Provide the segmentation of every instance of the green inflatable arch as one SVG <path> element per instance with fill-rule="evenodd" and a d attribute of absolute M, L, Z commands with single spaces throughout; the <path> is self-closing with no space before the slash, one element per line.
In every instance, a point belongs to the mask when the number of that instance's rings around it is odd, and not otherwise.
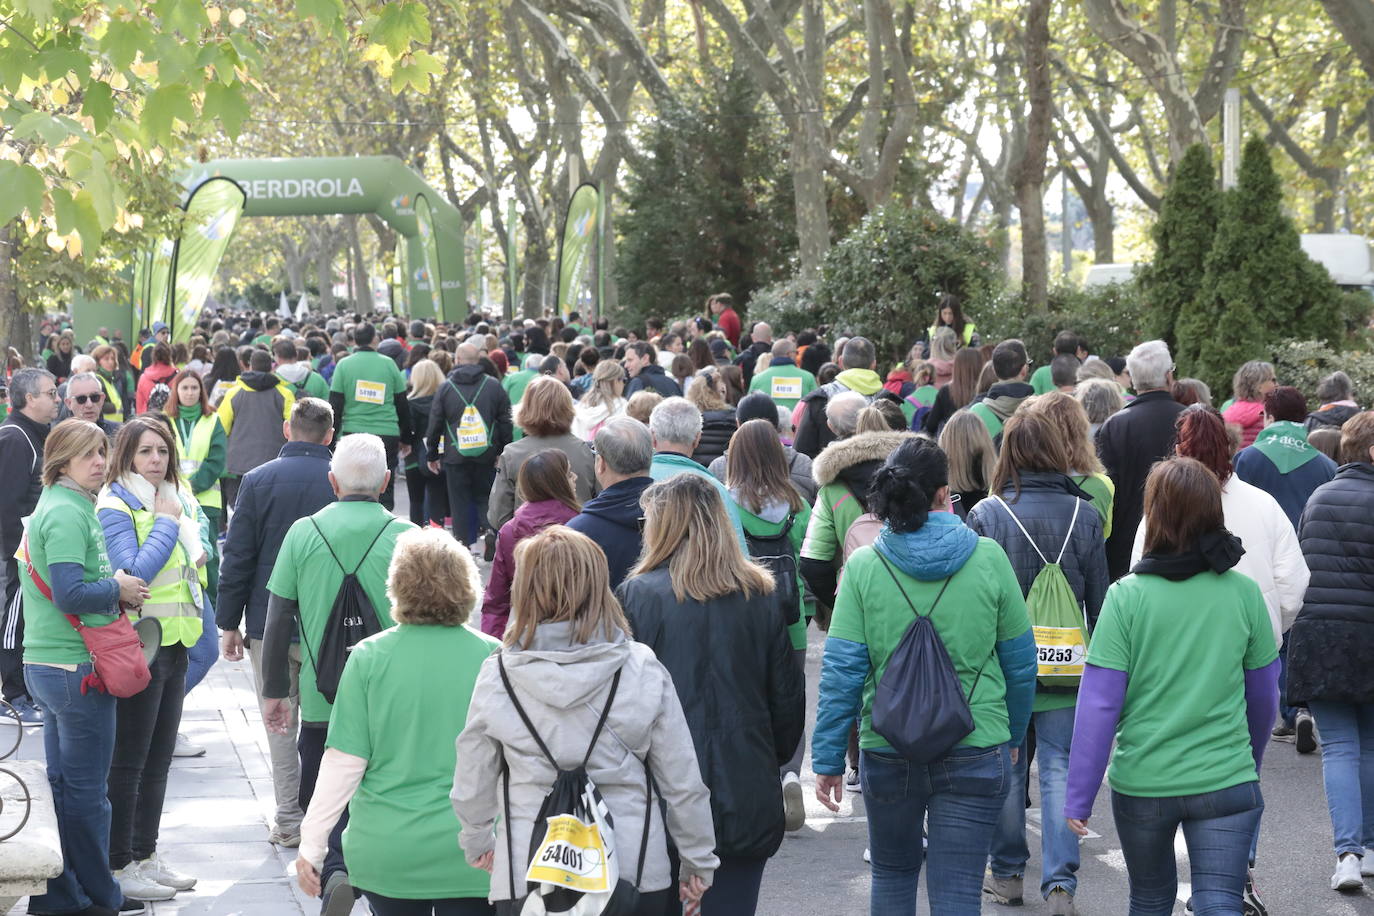
<path fill-rule="evenodd" d="M 405 302 L 392 305 L 413 317 L 459 322 L 468 315 L 464 249 L 464 221 L 460 212 L 400 159 L 390 156 L 283 159 L 217 159 L 195 166 L 186 181 L 191 199 L 214 178 L 230 178 L 244 193 L 242 216 L 261 217 L 374 213 L 405 239 L 397 253 L 406 279 L 402 287 Z"/>

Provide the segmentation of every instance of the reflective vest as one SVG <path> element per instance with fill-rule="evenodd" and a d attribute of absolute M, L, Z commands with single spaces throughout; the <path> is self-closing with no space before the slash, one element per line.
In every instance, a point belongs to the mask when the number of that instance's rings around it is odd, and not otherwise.
<path fill-rule="evenodd" d="M 966 320 L 963 331 L 962 338 L 960 345 L 966 347 L 971 345 L 972 338 L 976 330 L 974 323 Z M 928 340 L 933 341 L 939 326 L 932 326 L 928 328 Z"/>
<path fill-rule="evenodd" d="M 174 418 L 172 424 L 177 443 L 177 452 L 179 457 L 178 468 L 180 474 L 188 483 L 201 466 L 208 455 L 213 439 L 214 425 L 218 423 L 218 417 L 213 413 L 199 419 L 193 429 L 189 445 L 183 439 L 182 425 L 179 418 Z M 200 505 L 209 508 L 222 509 L 221 484 L 217 479 L 211 487 L 195 494 L 197 500 Z"/>
<path fill-rule="evenodd" d="M 167 562 L 148 584 L 149 597 L 140 610 L 140 616 L 158 617 L 162 624 L 162 646 L 181 644 L 192 646 L 199 638 L 203 629 L 200 608 L 203 597 L 205 571 L 193 564 L 184 546 L 178 541 Z M 130 516 L 140 545 L 146 541 L 154 526 L 156 515 L 152 508 L 133 509 L 120 497 L 106 489 L 98 500 L 97 511 L 108 509 L 118 510 Z M 196 513 L 195 505 L 187 501 L 184 490 L 180 495 L 184 513 Z"/>
<path fill-rule="evenodd" d="M 123 413 L 123 404 L 113 380 L 105 376 L 103 373 L 96 373 L 104 389 L 106 400 L 106 409 L 104 413 L 122 417 Z"/>

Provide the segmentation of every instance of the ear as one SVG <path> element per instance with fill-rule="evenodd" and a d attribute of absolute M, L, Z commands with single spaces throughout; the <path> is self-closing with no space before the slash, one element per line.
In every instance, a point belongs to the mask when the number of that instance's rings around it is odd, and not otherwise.
<path fill-rule="evenodd" d="M 931 509 L 939 511 L 951 511 L 950 494 L 952 489 L 947 485 L 940 488 L 936 493 L 932 502 Z"/>
<path fill-rule="evenodd" d="M 328 471 L 327 478 L 337 500 L 341 495 L 341 491 L 337 479 L 332 471 Z"/>

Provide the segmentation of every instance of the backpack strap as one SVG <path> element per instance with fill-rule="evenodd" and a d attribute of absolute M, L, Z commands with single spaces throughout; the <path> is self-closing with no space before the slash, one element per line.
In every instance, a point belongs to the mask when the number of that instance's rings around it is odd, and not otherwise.
<path fill-rule="evenodd" d="M 635 884 L 637 888 L 642 880 L 647 851 L 653 807 L 653 798 L 656 788 L 653 778 L 649 758 L 647 754 L 642 762 L 645 770 L 646 778 L 646 800 L 644 822 L 638 859 Z"/>
<path fill-rule="evenodd" d="M 1042 561 L 1046 566 L 1050 562 L 1038 546 L 1033 538 L 1007 503 L 998 495 L 993 494 L 990 498 L 1004 509 L 1028 541 Z M 1072 523 L 1069 530 L 1072 535 Z M 1075 516 L 1077 511 L 1075 507 Z M 1067 538 L 1065 543 L 1067 547 Z"/>
<path fill-rule="evenodd" d="M 1055 562 L 1057 566 L 1061 562 L 1073 535 L 1082 500 L 1075 497 L 1075 503 L 1072 518 L 1062 546 Z"/>
<path fill-rule="evenodd" d="M 498 667 L 504 688 L 522 721 L 545 757 L 556 771 L 562 769 L 549 750 L 516 696 L 505 669 L 503 656 L 498 655 Z M 584 768 L 604 726 L 617 691 L 620 678 L 621 670 L 617 669 L 613 677 L 609 694 L 600 716 L 582 763 Z"/>
<path fill-rule="evenodd" d="M 874 552 L 891 577 L 899 592 L 917 617 L 924 616 L 919 614 L 891 567 L 879 551 L 875 547 Z M 930 616 L 938 605 L 952 577 L 946 577 L 940 591 L 926 616 Z"/>
<path fill-rule="evenodd" d="M 380 537 L 395 519 L 394 516 L 388 519 L 374 537 L 353 571 L 349 573 L 340 561 L 330 544 L 315 520 L 311 515 L 310 521 L 339 569 L 347 575 L 356 575 Z"/>
<path fill-rule="evenodd" d="M 504 831 L 506 835 L 506 839 L 510 900 L 514 901 L 518 899 L 515 891 L 513 849 L 511 833 L 511 812 L 509 787 L 511 775 L 509 765 L 503 754 L 501 768 L 504 818 Z M 503 680 L 505 676 L 503 668 L 502 672 Z"/>

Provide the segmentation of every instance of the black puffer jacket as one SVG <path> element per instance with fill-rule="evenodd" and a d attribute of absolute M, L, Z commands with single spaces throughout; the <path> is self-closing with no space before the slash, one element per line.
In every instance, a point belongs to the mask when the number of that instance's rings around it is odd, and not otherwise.
<path fill-rule="evenodd" d="M 1095 625 L 1108 585 L 1105 548 L 1101 517 L 1091 504 L 1089 496 L 1065 476 L 1053 473 L 1032 472 L 1022 474 L 1019 499 L 1010 486 L 1003 491 L 1002 498 L 1035 542 L 1033 547 L 1004 507 L 992 499 L 983 499 L 967 514 L 966 523 L 973 531 L 996 541 L 1006 553 L 1015 571 L 1024 597 L 1045 565 L 1036 548 L 1050 561 L 1054 561 L 1064 547 L 1076 500 L 1079 504 L 1077 519 L 1060 563 L 1069 584 L 1079 602 L 1086 608 L 1090 623 Z"/>
<path fill-rule="evenodd" d="M 1364 462 L 1342 465 L 1334 479 L 1313 492 L 1302 515 L 1299 531 L 1300 546 L 1311 573 L 1304 604 L 1287 636 L 1288 657 L 1287 690 L 1290 703 L 1318 700 L 1348 703 L 1374 703 L 1374 466 Z"/>
<path fill-rule="evenodd" d="M 500 383 L 483 372 L 479 365 L 458 365 L 436 392 L 429 413 L 429 422 L 424 442 L 428 455 L 439 454 L 441 439 L 445 439 L 442 462 L 446 465 L 466 463 L 495 464 L 504 449 L 513 439 L 513 432 L 510 399 Z M 488 448 L 481 455 L 463 456 L 453 439 L 467 404 L 475 405 L 487 428 Z"/>
<path fill-rule="evenodd" d="M 723 410 L 710 410 L 703 412 L 701 435 L 696 451 L 692 455 L 693 460 L 708 468 L 713 461 L 726 453 L 730 441 L 738 427 L 738 423 L 734 407 Z"/>
<path fill-rule="evenodd" d="M 676 600 L 667 566 L 625 580 L 617 591 L 637 640 L 648 645 L 672 676 L 694 743 L 703 780 L 710 792 L 718 855 L 755 858 L 772 856 L 782 843 L 784 812 L 778 768 L 791 757 L 804 728 L 806 690 L 795 668 L 783 615 L 772 595 L 746 599 L 738 593 L 704 603 Z"/>

